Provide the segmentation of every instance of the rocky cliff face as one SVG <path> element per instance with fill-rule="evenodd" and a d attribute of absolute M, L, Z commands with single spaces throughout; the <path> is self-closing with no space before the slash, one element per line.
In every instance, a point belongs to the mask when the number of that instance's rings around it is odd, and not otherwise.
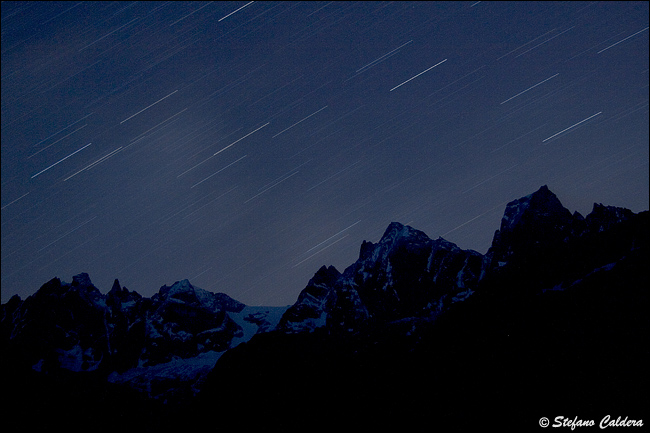
<path fill-rule="evenodd" d="M 322 326 L 333 332 L 356 332 L 393 321 L 409 318 L 433 318 L 451 304 L 464 299 L 472 293 L 485 270 L 486 263 L 482 255 L 474 251 L 466 251 L 443 239 L 432 240 L 422 232 L 393 221 L 389 226 L 378 243 L 364 242 L 361 247 L 359 259 L 341 274 L 333 268 L 321 268 L 300 295 L 297 301 L 285 314 L 280 322 L 278 329 L 284 332 L 300 332 Z"/>

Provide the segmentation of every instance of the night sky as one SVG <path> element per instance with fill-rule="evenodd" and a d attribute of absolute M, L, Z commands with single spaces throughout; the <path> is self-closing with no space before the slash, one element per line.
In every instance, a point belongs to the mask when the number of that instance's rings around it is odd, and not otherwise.
<path fill-rule="evenodd" d="M 569 210 L 587 215 L 595 202 L 641 211 L 648 209 L 648 2 L 132 2 L 2 2 L 2 186 L 1 271 L 2 303 L 17 293 L 24 299 L 55 276 L 69 283 L 74 275 L 85 271 L 104 294 L 116 278 L 129 289 L 150 297 L 163 285 L 184 279 L 206 290 L 225 293 L 249 305 L 291 305 L 319 267 L 332 264 L 341 271 L 356 260 L 362 240 L 378 241 L 389 223 L 394 220 L 485 254 L 507 203 L 547 185 Z"/>

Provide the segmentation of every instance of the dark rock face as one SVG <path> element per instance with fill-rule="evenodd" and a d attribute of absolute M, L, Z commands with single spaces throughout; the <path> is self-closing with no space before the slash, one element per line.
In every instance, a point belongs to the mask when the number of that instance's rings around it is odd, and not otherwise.
<path fill-rule="evenodd" d="M 441 238 L 432 240 L 422 232 L 393 221 L 389 226 L 378 243 L 364 242 L 361 247 L 359 259 L 341 274 L 332 267 L 320 269 L 299 296 L 298 300 L 285 314 L 278 329 L 284 332 L 299 332 L 325 325 L 329 332 L 357 332 L 397 320 L 415 317 L 431 318 L 445 309 L 451 304 L 465 298 L 471 294 L 484 271 L 485 263 L 482 255 L 474 251 L 465 251 Z"/>
<path fill-rule="evenodd" d="M 242 336 L 242 330 L 231 318 L 227 312 L 240 312 L 246 306 L 222 294 L 216 294 L 194 288 L 186 279 L 170 287 L 164 285 L 158 293 L 152 297 L 147 313 L 147 335 L 143 350 L 144 366 L 157 364 L 171 361 L 174 357 L 187 358 L 195 356 L 200 352 L 215 351 L 220 352 L 226 350 L 233 338 Z"/>
<path fill-rule="evenodd" d="M 491 255 L 492 267 L 508 261 L 511 256 L 516 255 L 527 254 L 532 250 L 536 250 L 569 238 L 581 228 L 582 218 L 578 216 L 574 217 L 560 202 L 555 195 L 546 186 L 542 186 L 539 190 L 530 195 L 508 203 L 502 219 L 500 228 L 495 234 L 492 245 L 488 254 Z"/>
<path fill-rule="evenodd" d="M 108 342 L 106 333 L 105 314 L 102 296 L 98 289 L 92 285 L 87 274 L 76 275 L 72 284 L 63 284 L 57 277 L 43 285 L 36 296 L 31 297 L 23 302 L 16 300 L 10 317 L 4 318 L 2 325 L 4 335 L 9 335 L 8 347 L 15 353 L 20 353 L 24 362 L 38 370 L 64 368 L 77 371 L 82 370 L 95 370 L 108 353 Z"/>
<path fill-rule="evenodd" d="M 295 304 L 290 307 L 285 313 L 278 324 L 278 329 L 286 333 L 301 332 L 307 330 L 311 331 L 319 327 L 324 325 L 329 309 L 330 295 L 341 273 L 332 266 L 328 267 L 323 266 L 316 273 L 299 296 Z"/>
<path fill-rule="evenodd" d="M 537 192 L 508 204 L 500 228 L 495 234 L 493 243 L 486 256 L 489 263 L 488 280 L 502 280 L 504 286 L 511 286 L 515 280 L 526 281 L 527 290 L 534 292 L 570 286 L 574 281 L 600 267 L 613 263 L 626 255 L 643 236 L 639 229 L 641 220 L 646 217 L 644 213 L 637 215 L 626 209 L 604 206 L 595 204 L 593 212 L 584 219 L 578 212 L 572 214 L 562 206 L 556 196 L 544 186 Z"/>

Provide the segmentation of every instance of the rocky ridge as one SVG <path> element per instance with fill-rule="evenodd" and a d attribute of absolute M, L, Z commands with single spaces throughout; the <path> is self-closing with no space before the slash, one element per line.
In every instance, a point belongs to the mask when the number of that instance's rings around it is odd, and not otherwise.
<path fill-rule="evenodd" d="M 115 284 L 104 296 L 85 273 L 75 276 L 70 284 L 53 279 L 25 301 L 15 297 L 0 307 L 0 335 L 9 355 L 2 360 L 9 367 L 26 366 L 38 384 L 44 375 L 69 371 L 63 382 L 69 384 L 75 374 L 98 378 L 97 383 L 124 384 L 150 398 L 168 402 L 193 402 L 179 414 L 167 414 L 159 420 L 177 420 L 183 426 L 213 410 L 228 416 L 219 418 L 219 426 L 234 429 L 243 418 L 259 429 L 269 425 L 299 431 L 326 412 L 329 427 L 341 421 L 378 428 L 422 425 L 422 413 L 433 410 L 445 424 L 461 419 L 459 431 L 480 427 L 471 423 L 505 406 L 518 409 L 518 417 L 539 417 L 529 404 L 547 411 L 592 410 L 606 400 L 611 405 L 604 409 L 644 407 L 639 391 L 649 383 L 647 371 L 641 368 L 650 357 L 638 344 L 648 335 L 647 308 L 648 211 L 636 214 L 626 209 L 596 204 L 587 217 L 568 211 L 545 185 L 538 191 L 509 203 L 487 254 L 463 249 L 441 238 L 431 239 L 420 231 L 393 221 L 377 243 L 363 241 L 358 260 L 341 272 L 331 266 L 320 267 L 291 307 L 248 307 L 225 295 L 203 291 L 184 280 L 162 288 L 150 299 Z M 559 396 L 543 386 L 556 380 L 574 387 Z M 613 345 L 627 355 L 621 357 L 616 351 L 594 352 L 594 347 Z M 259 424 L 248 417 L 248 402 L 252 402 L 259 419 Z M 616 403 L 607 398 L 608 393 L 618 395 Z"/>

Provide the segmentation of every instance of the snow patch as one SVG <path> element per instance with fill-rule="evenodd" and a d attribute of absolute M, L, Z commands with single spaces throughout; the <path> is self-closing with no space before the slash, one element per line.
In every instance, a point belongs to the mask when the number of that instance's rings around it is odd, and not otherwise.
<path fill-rule="evenodd" d="M 457 293 L 452 299 L 452 303 L 464 301 L 465 300 L 475 292 L 469 288 L 468 290 Z"/>
<path fill-rule="evenodd" d="M 251 306 L 245 306 L 239 313 L 230 312 L 229 315 L 242 330 L 244 334 L 240 337 L 234 337 L 231 342 L 231 348 L 248 341 L 258 332 L 266 332 L 275 329 L 284 313 L 290 306 L 275 307 Z"/>
<path fill-rule="evenodd" d="M 90 347 L 85 350 L 78 344 L 71 349 L 66 351 L 61 349 L 57 349 L 58 359 L 61 368 L 76 372 L 83 371 L 91 371 L 96 370 L 101 362 L 101 359 L 95 362 L 93 355 L 93 351 Z"/>
<path fill-rule="evenodd" d="M 38 372 L 40 372 L 42 371 L 42 367 L 44 363 L 44 359 L 40 359 L 39 361 L 32 366 L 32 369 Z"/>
<path fill-rule="evenodd" d="M 171 380 L 181 382 L 196 382 L 206 377 L 208 373 L 212 370 L 221 356 L 224 352 L 209 351 L 190 358 L 176 358 L 168 362 L 146 367 L 140 366 L 130 369 L 123 373 L 112 372 L 107 379 L 109 382 L 117 384 L 127 384 L 134 388 L 146 393 L 155 398 L 159 396 L 151 395 L 152 389 L 152 383 L 164 380 Z M 193 388 L 195 392 L 199 390 Z"/>

